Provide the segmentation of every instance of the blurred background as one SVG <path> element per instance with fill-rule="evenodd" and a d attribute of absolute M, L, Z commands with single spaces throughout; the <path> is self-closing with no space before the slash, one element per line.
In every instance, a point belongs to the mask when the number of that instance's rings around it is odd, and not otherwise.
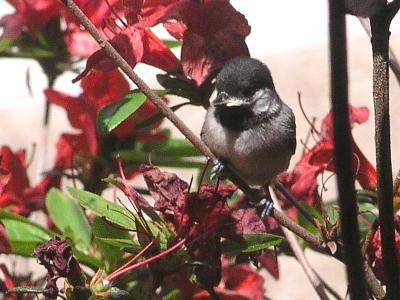
<path fill-rule="evenodd" d="M 321 119 L 328 113 L 330 105 L 329 90 L 327 1 L 248 1 L 232 0 L 231 2 L 236 9 L 245 15 L 252 29 L 251 33 L 246 40 L 252 56 L 264 61 L 271 69 L 277 90 L 283 100 L 292 107 L 296 115 L 298 131 L 298 144 L 296 156 L 292 160 L 292 166 L 299 158 L 302 151 L 300 140 L 305 138 L 309 127 L 302 114 L 298 102 L 297 93 L 301 92 L 303 106 L 309 118 L 317 117 L 317 129 Z M 30 154 L 35 143 L 40 143 L 47 134 L 49 148 L 44 167 L 50 167 L 54 156 L 54 145 L 60 133 L 74 130 L 69 128 L 65 113 L 61 108 L 52 107 L 51 111 L 50 132 L 44 133 L 42 129 L 44 106 L 44 96 L 42 92 L 46 85 L 46 79 L 38 64 L 30 60 L 22 59 L 6 59 L 0 58 L 0 83 L 1 88 L 0 109 L 0 144 L 9 144 L 13 149 L 26 148 Z M 349 92 L 350 102 L 355 106 L 367 106 L 370 110 L 370 118 L 367 123 L 354 128 L 353 133 L 356 141 L 369 160 L 375 164 L 372 88 L 372 57 L 369 38 L 356 17 L 347 16 L 348 28 Z M 298 263 L 291 257 L 279 256 L 280 279 L 276 280 L 266 273 L 265 287 L 269 298 L 283 300 L 318 299 Z M 312 265 L 326 282 L 330 284 L 341 296 L 346 294 L 345 272 L 342 264 L 331 258 L 307 250 L 306 254 Z M 392 75 L 391 80 L 391 114 L 393 171 L 397 172 L 400 165 L 399 149 L 400 143 L 398 136 L 400 129 L 400 123 L 397 116 L 400 111 L 400 87 Z M 178 114 L 196 133 L 200 132 L 205 112 L 202 108 L 189 106 L 179 110 Z M 72 84 L 71 80 L 76 74 L 66 73 L 56 81 L 55 89 L 77 95 L 80 90 L 79 84 Z M 155 76 L 157 69 L 139 64 L 135 70 L 152 88 L 157 86 Z M 400 17 L 396 17 L 392 24 L 391 46 L 400 58 Z M 38 182 L 43 163 L 34 160 L 29 170 L 33 183 Z M 323 194 L 326 199 L 335 197 L 334 177 L 328 184 L 328 191 Z M 0 16 L 12 12 L 12 8 L 4 1 L 0 1 Z M 188 181 L 191 175 L 190 171 L 178 170 L 178 174 Z M 179 132 L 173 130 L 174 136 L 180 136 Z M 27 87 L 28 77 L 31 91 Z M 171 98 L 171 103 L 179 100 Z M 165 121 L 168 127 L 173 127 Z"/>

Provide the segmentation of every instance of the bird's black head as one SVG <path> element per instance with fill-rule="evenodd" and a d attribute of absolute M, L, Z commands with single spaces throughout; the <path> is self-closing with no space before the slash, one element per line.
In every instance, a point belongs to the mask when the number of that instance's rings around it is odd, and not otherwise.
<path fill-rule="evenodd" d="M 276 94 L 271 74 L 266 65 L 255 59 L 247 57 L 237 57 L 227 62 L 217 77 L 216 85 L 217 95 L 213 102 L 215 109 L 215 116 L 222 125 L 233 130 L 242 130 L 256 125 L 266 119 L 270 117 L 273 112 L 272 107 L 279 107 L 279 96 Z"/>
<path fill-rule="evenodd" d="M 255 59 L 247 57 L 237 57 L 227 62 L 217 77 L 216 84 L 217 92 L 228 95 L 228 96 L 240 99 L 249 98 L 258 90 L 267 88 L 273 90 L 275 89 L 271 74 L 267 66 L 261 62 Z"/>

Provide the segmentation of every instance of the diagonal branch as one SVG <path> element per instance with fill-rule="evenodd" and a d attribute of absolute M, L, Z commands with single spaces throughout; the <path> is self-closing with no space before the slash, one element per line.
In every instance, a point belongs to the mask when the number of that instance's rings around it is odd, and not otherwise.
<path fill-rule="evenodd" d="M 150 87 L 136 74 L 125 60 L 103 36 L 99 32 L 87 17 L 74 2 L 73 0 L 62 0 L 63 2 L 75 16 L 79 19 L 81 23 L 88 31 L 105 51 L 106 53 L 114 62 L 160 110 L 180 131 L 185 137 L 207 157 L 212 160 L 216 159 L 215 155 L 210 150 L 201 140 L 198 136 L 193 133 L 161 99 L 158 95 L 156 95 Z M 295 223 L 284 214 L 274 209 L 272 215 L 280 225 L 286 227 L 311 244 L 319 248 L 321 247 L 321 243 L 318 238 L 315 237 L 302 227 Z M 252 189 L 235 173 L 228 169 L 227 172 L 228 177 L 247 195 L 255 202 L 259 202 L 259 195 Z"/>
<path fill-rule="evenodd" d="M 142 91 L 153 103 L 155 103 L 162 112 L 181 132 L 186 138 L 206 156 L 212 160 L 216 158 L 209 149 L 175 114 L 147 85 L 132 69 L 129 65 L 119 54 L 113 47 L 98 31 L 86 16 L 74 2 L 73 0 L 61 0 L 79 20 L 86 29 L 106 52 L 107 54 L 114 62 Z M 277 223 L 293 232 L 315 247 L 329 254 L 329 252 L 322 244 L 320 240 L 305 229 L 294 222 L 283 213 L 274 209 L 272 215 Z M 248 196 L 255 201 L 258 201 L 258 194 L 253 190 L 237 175 L 234 172 L 227 170 L 228 177 Z M 376 277 L 372 274 L 370 286 L 377 283 Z M 367 264 L 365 268 L 370 268 Z"/>
<path fill-rule="evenodd" d="M 324 289 L 324 285 L 315 271 L 310 264 L 305 255 L 295 235 L 290 231 L 286 228 L 282 227 L 282 230 L 294 254 L 304 271 L 311 284 L 315 290 L 318 295 L 320 299 L 325 300 L 330 300 L 329 299 Z M 277 210 L 282 211 L 282 209 L 276 197 L 276 195 L 273 189 L 271 189 L 271 195 L 273 198 L 274 206 Z"/>

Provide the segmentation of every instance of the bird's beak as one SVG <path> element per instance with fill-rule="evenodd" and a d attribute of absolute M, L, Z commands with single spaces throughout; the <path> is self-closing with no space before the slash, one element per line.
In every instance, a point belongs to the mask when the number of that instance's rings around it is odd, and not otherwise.
<path fill-rule="evenodd" d="M 244 106 L 248 105 L 249 103 L 243 99 L 231 97 L 226 97 L 226 95 L 217 95 L 216 99 L 213 102 L 215 107 L 216 106 L 237 107 Z"/>

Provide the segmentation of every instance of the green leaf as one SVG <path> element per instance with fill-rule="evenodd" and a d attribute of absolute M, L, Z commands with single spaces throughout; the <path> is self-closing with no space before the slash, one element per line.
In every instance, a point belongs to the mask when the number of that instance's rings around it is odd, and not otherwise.
<path fill-rule="evenodd" d="M 110 238 L 96 238 L 96 240 L 100 241 L 106 244 L 122 249 L 127 248 L 127 247 L 137 249 L 141 249 L 142 247 L 138 242 L 131 240 L 126 239 Z"/>
<path fill-rule="evenodd" d="M 114 265 L 117 260 L 121 258 L 124 253 L 122 250 L 124 246 L 121 247 L 114 245 L 120 243 L 125 244 L 125 246 L 133 246 L 133 240 L 128 231 L 113 227 L 106 221 L 100 217 L 96 217 L 93 221 L 92 225 L 93 233 L 97 242 L 99 245 L 102 255 L 107 262 L 106 267 L 110 267 Z"/>
<path fill-rule="evenodd" d="M 147 152 L 151 152 L 157 155 L 180 158 L 178 157 L 187 157 L 202 156 L 202 153 L 196 148 L 186 139 L 169 139 L 165 141 L 157 143 L 153 142 L 145 143 L 143 146 L 143 151 Z"/>
<path fill-rule="evenodd" d="M 178 289 L 175 289 L 171 291 L 166 295 L 162 297 L 163 300 L 182 300 L 183 298 L 182 292 Z"/>
<path fill-rule="evenodd" d="M 82 209 L 74 199 L 66 196 L 63 192 L 53 187 L 46 195 L 46 207 L 53 222 L 66 236 L 70 237 L 77 247 L 86 250 L 90 244 L 91 238 L 91 229 L 88 221 Z"/>
<path fill-rule="evenodd" d="M 165 116 L 163 113 L 159 113 L 145 120 L 141 123 L 139 123 L 136 127 L 136 129 L 142 129 L 147 127 L 165 118 Z M 190 102 L 183 102 L 185 103 L 178 104 L 174 106 L 171 106 L 170 109 L 175 112 L 175 111 L 188 104 L 190 104 Z"/>
<path fill-rule="evenodd" d="M 1 223 L 5 226 L 6 232 L 11 244 L 11 249 L 13 254 L 17 254 L 25 256 L 30 256 L 33 254 L 35 247 L 47 241 L 56 235 L 55 233 L 21 216 L 13 214 L 5 210 L 0 210 L 0 219 Z"/>
<path fill-rule="evenodd" d="M 135 221 L 136 215 L 127 209 L 121 206 L 111 202 L 93 193 L 73 188 L 68 188 L 69 193 L 84 207 L 92 211 L 97 215 L 104 218 L 108 221 L 119 226 L 123 229 L 130 230 L 135 230 Z"/>
<path fill-rule="evenodd" d="M 169 39 L 165 39 L 161 41 L 167 46 L 167 47 L 171 49 L 172 48 L 176 48 L 181 46 L 182 44 L 182 42 L 175 40 Z"/>
<path fill-rule="evenodd" d="M 242 243 L 236 241 L 228 240 L 224 240 L 221 244 L 221 252 L 233 252 L 237 253 L 241 252 L 246 253 L 258 251 L 272 247 L 278 245 L 283 241 L 283 237 L 271 234 L 265 233 L 259 233 L 255 234 L 247 234 L 243 235 L 244 239 Z"/>
<path fill-rule="evenodd" d="M 115 128 L 130 116 L 138 109 L 143 105 L 147 98 L 143 93 L 136 91 L 127 93 L 122 100 L 123 101 L 115 102 L 103 108 L 100 112 L 97 119 L 97 128 L 100 132 L 105 133 L 111 132 Z M 159 95 L 165 95 L 167 91 L 163 90 L 155 92 Z"/>
<path fill-rule="evenodd" d="M 85 254 L 85 253 L 77 249 L 73 248 L 73 255 L 77 258 L 80 263 L 85 264 L 85 265 L 90 267 L 94 270 L 96 270 L 104 266 L 104 262 L 101 260 L 97 258 L 92 255 Z"/>
<path fill-rule="evenodd" d="M 298 213 L 298 223 L 313 235 L 320 236 L 320 232 L 318 228 L 313 225 L 309 220 L 300 213 Z M 325 222 L 323 218 L 321 213 L 315 208 L 313 207 L 303 203 L 302 206 L 306 209 L 308 213 L 312 216 L 319 222 L 322 224 L 326 223 Z"/>
<path fill-rule="evenodd" d="M 0 39 L 0 53 L 1 53 L 8 50 L 14 45 L 15 41 L 16 40 L 8 39 Z"/>

